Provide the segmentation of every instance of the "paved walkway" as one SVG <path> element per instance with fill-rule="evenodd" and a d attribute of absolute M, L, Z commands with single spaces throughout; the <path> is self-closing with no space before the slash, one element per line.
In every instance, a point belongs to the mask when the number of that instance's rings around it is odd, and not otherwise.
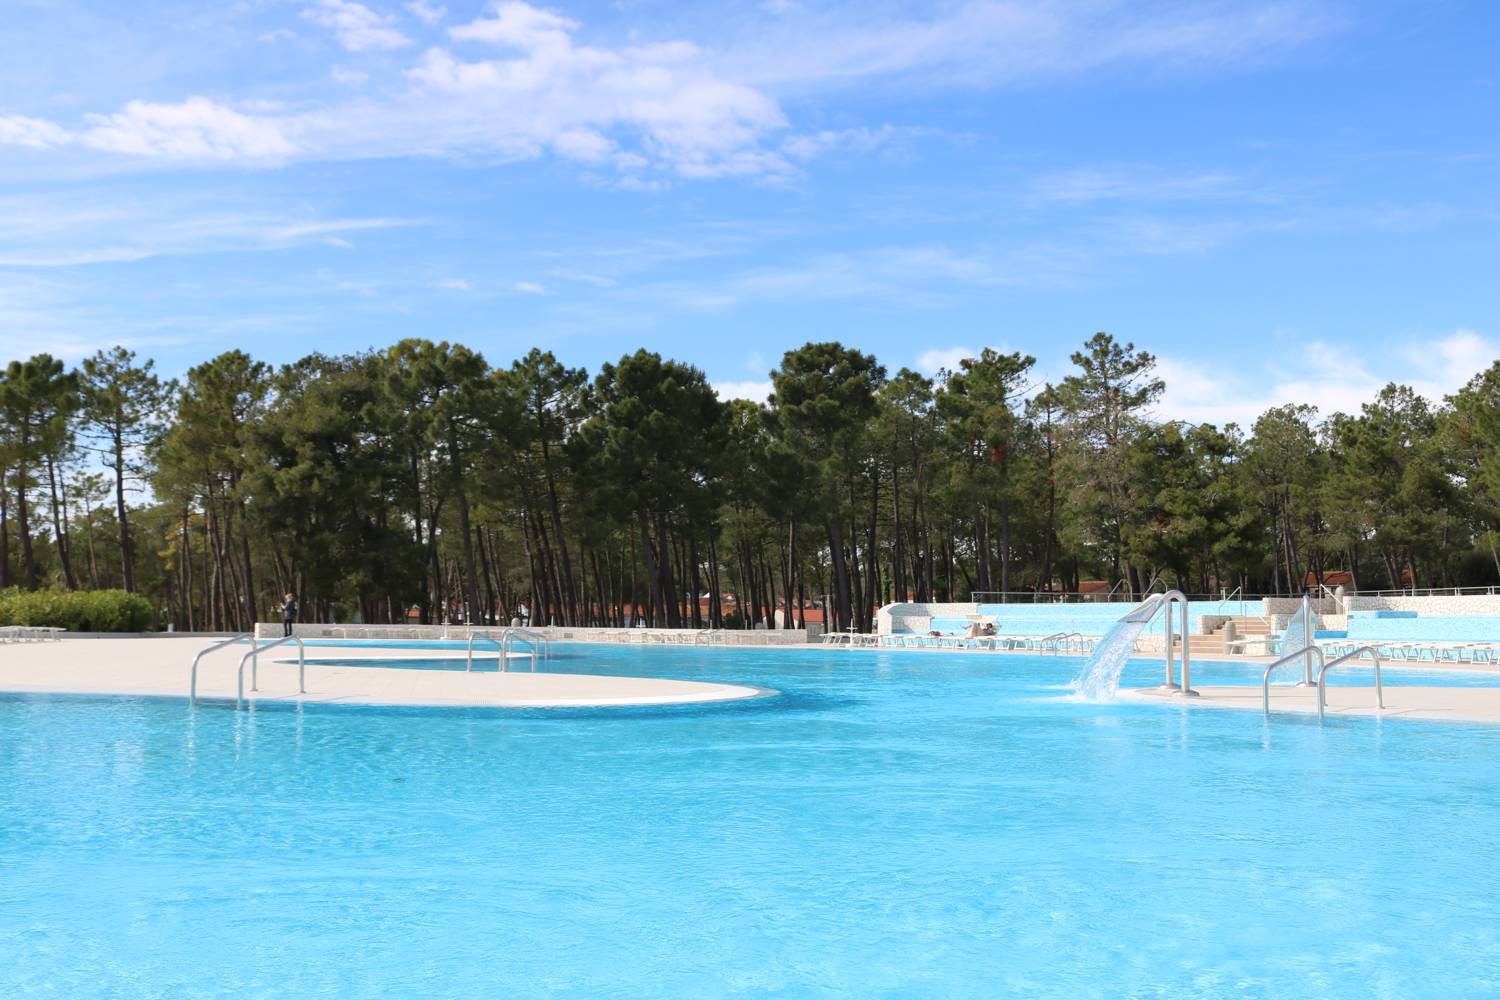
<path fill-rule="evenodd" d="M 304 702 L 386 705 L 474 707 L 569 707 L 672 704 L 727 701 L 757 696 L 765 692 L 748 686 L 646 678 L 529 672 L 529 659 L 515 662 L 507 673 L 317 665 L 316 659 L 366 657 L 374 659 L 462 658 L 464 653 L 438 655 L 405 650 L 308 648 Z M 82 694 L 186 698 L 191 660 L 213 640 L 198 638 L 65 639 L 59 642 L 0 644 L 0 692 Z M 259 692 L 249 692 L 249 668 L 245 680 L 247 699 L 265 702 L 297 702 L 296 648 L 280 647 L 260 656 Z M 249 645 L 235 645 L 206 655 L 198 671 L 198 698 L 234 701 L 239 661 Z"/>
<path fill-rule="evenodd" d="M 1329 686 L 1327 690 L 1327 716 L 1373 716 L 1460 722 L 1500 723 L 1500 687 L 1384 686 L 1385 710 L 1375 708 L 1375 690 L 1372 680 L 1369 685 L 1349 686 Z M 1219 708 L 1263 712 L 1262 690 L 1260 686 L 1205 686 L 1194 683 L 1199 698 L 1183 698 L 1164 694 L 1158 689 L 1121 689 L 1121 696 L 1198 708 Z M 1270 694 L 1271 713 L 1294 712 L 1316 715 L 1317 711 L 1316 689 L 1273 685 Z"/>

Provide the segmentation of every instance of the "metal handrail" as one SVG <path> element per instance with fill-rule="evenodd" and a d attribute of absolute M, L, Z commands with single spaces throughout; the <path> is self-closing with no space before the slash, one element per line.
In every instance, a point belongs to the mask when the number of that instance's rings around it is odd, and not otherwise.
<path fill-rule="evenodd" d="M 1269 665 L 1263 675 L 1263 713 L 1269 716 L 1269 679 L 1271 675 L 1277 668 L 1300 658 L 1305 658 L 1309 660 L 1315 655 L 1318 659 L 1321 667 L 1325 659 L 1325 655 L 1320 647 L 1312 646 L 1294 652 L 1280 658 Z M 1319 697 L 1321 702 L 1322 695 L 1320 687 Z"/>
<path fill-rule="evenodd" d="M 550 642 L 544 634 L 519 628 L 507 628 L 502 636 L 500 670 L 508 673 L 509 650 L 512 643 L 518 639 L 529 647 L 531 657 L 531 671 L 536 672 L 538 647 L 542 648 L 543 658 L 550 659 Z"/>
<path fill-rule="evenodd" d="M 258 691 L 258 653 L 271 649 L 289 642 L 294 642 L 298 645 L 299 694 L 305 694 L 305 647 L 300 637 L 294 635 L 283 637 L 259 648 L 254 648 L 241 659 L 238 674 L 236 709 L 240 708 L 244 700 L 244 670 L 248 661 L 255 660 L 255 665 L 252 672 L 252 691 Z"/>
<path fill-rule="evenodd" d="M 196 680 L 199 663 L 204 656 L 223 647 L 240 642 L 248 638 L 251 642 L 253 652 L 256 644 L 256 636 L 252 633 L 242 633 L 213 644 L 200 651 L 194 658 L 191 665 L 189 698 L 191 706 L 196 704 Z"/>
<path fill-rule="evenodd" d="M 1320 722 L 1324 719 L 1326 702 L 1324 677 L 1330 669 L 1367 654 L 1371 656 L 1374 665 L 1377 699 L 1377 708 L 1383 710 L 1383 688 L 1381 670 L 1381 656 L 1376 648 L 1368 646 L 1364 646 L 1323 665 L 1318 675 L 1318 708 Z"/>
<path fill-rule="evenodd" d="M 496 641 L 488 630 L 470 631 L 467 641 L 466 672 L 472 672 L 473 666 L 474 643 L 477 636 L 482 635 L 490 642 Z M 504 671 L 504 646 L 502 640 L 499 669 Z"/>
<path fill-rule="evenodd" d="M 1054 655 L 1060 655 L 1061 646 L 1064 641 L 1074 638 L 1082 638 L 1082 633 L 1075 631 L 1058 632 L 1044 637 L 1037 641 L 1037 648 L 1042 651 L 1050 641 Z"/>

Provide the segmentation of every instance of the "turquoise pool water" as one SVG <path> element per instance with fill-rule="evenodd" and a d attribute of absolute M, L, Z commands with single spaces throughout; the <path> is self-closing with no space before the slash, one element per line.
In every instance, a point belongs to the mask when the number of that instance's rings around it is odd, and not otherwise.
<path fill-rule="evenodd" d="M 720 996 L 1345 997 L 1480 996 L 1500 991 L 1500 730 L 1359 718 L 1328 721 L 1133 704 L 1087 705 L 1062 699 L 1079 660 L 817 650 L 566 647 L 554 668 L 745 682 L 783 691 L 780 697 L 713 707 L 512 712 L 289 708 L 243 712 L 166 700 L 0 697 L 0 996 L 90 997 L 716 997 Z M 1150 683 L 1159 668 L 1131 667 L 1125 683 Z"/>

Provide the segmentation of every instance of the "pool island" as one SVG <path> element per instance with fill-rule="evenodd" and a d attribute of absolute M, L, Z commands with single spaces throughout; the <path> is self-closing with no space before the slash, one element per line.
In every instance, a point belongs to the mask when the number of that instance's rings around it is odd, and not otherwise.
<path fill-rule="evenodd" d="M 322 646 L 309 647 L 306 665 L 306 693 L 298 694 L 296 649 L 283 645 L 260 655 L 258 691 L 251 691 L 247 669 L 245 696 L 247 703 L 290 703 L 483 708 L 549 708 L 664 705 L 721 702 L 763 696 L 766 692 L 756 687 L 684 680 L 531 671 L 522 665 L 500 673 L 494 651 L 477 657 L 474 672 L 463 670 L 463 648 L 446 655 L 399 649 L 358 649 L 359 657 L 372 665 L 353 665 L 343 656 L 337 664 L 317 662 L 336 651 Z M 191 660 L 213 640 L 199 636 L 107 639 L 64 639 L 59 641 L 7 645 L 0 659 L 0 693 L 49 694 L 186 698 Z M 236 701 L 239 661 L 250 648 L 247 643 L 229 646 L 205 658 L 197 674 L 198 701 Z M 457 669 L 431 669 L 455 661 Z M 409 665 L 426 659 L 428 668 Z"/>

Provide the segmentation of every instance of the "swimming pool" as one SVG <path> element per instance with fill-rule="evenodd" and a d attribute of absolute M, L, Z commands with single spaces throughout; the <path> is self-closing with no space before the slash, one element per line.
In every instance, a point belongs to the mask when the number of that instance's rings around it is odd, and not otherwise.
<path fill-rule="evenodd" d="M 1077 659 L 804 649 L 619 648 L 571 646 L 552 668 L 740 682 L 781 690 L 779 698 L 695 708 L 493 711 L 198 707 L 171 700 L 0 697 L 0 995 L 7 996 L 745 996 L 1471 996 L 1500 990 L 1500 871 L 1492 861 L 1500 832 L 1500 731 L 1484 727 L 1362 719 L 1328 721 L 1138 704 L 1085 705 L 1062 699 Z M 1131 666 L 1125 683 L 1151 683 L 1160 667 Z"/>

